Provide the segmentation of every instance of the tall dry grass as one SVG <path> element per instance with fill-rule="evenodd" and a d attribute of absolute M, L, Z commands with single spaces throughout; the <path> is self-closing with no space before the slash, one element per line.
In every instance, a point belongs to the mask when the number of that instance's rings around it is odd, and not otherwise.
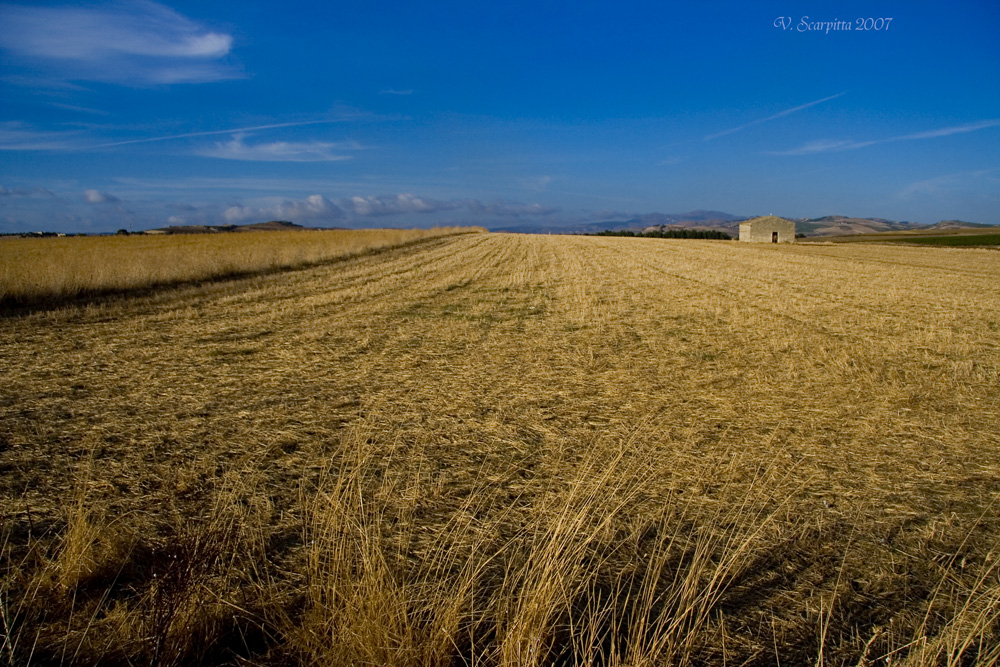
<path fill-rule="evenodd" d="M 284 268 L 299 267 L 363 252 L 452 234 L 485 231 L 478 228 L 435 228 L 431 229 L 399 229 L 272 231 L 238 233 L 39 238 L 0 238 L 0 303 L 70 296 L 86 293 L 116 291 L 247 274 Z"/>

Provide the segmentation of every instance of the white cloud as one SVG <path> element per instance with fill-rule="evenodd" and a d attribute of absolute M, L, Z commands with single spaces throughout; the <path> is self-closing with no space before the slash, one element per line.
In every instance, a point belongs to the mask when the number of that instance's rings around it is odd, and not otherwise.
<path fill-rule="evenodd" d="M 229 223 L 238 223 L 255 216 L 257 213 L 253 208 L 241 205 L 232 205 L 223 212 L 223 218 Z"/>
<path fill-rule="evenodd" d="M 110 194 L 93 189 L 88 189 L 84 191 L 84 198 L 87 203 L 95 204 L 114 203 L 120 202 L 120 199 Z"/>
<path fill-rule="evenodd" d="M 334 203 L 318 193 L 301 200 L 285 200 L 271 206 L 247 206 L 240 204 L 233 205 L 225 210 L 222 215 L 225 221 L 232 224 L 244 222 L 249 220 L 260 221 L 275 219 L 295 222 L 306 221 L 328 221 L 341 220 L 344 216 L 343 210 Z"/>
<path fill-rule="evenodd" d="M 449 210 L 457 208 L 461 205 L 459 201 L 445 202 L 421 197 L 408 193 L 404 193 L 392 196 L 371 196 L 365 197 L 355 196 L 344 202 L 355 215 L 368 216 L 374 216 L 391 215 L 405 213 L 429 213 L 442 210 Z"/>
<path fill-rule="evenodd" d="M 353 142 L 280 142 L 248 144 L 244 141 L 247 135 L 238 132 L 229 142 L 215 144 L 213 148 L 205 149 L 198 152 L 200 156 L 234 160 L 280 162 L 307 162 L 340 161 L 352 159 L 351 155 L 343 154 L 348 150 L 359 150 L 361 146 Z"/>
<path fill-rule="evenodd" d="M 185 203 L 179 203 L 175 192 L 128 179 L 118 179 L 114 194 L 95 188 L 51 191 L 31 184 L 0 185 L 0 218 L 10 218 L 9 224 L 0 226 L 0 231 L 22 231 L 40 229 L 55 231 L 112 231 L 118 228 L 142 229 L 176 225 L 246 224 L 274 220 L 285 220 L 309 226 L 329 227 L 333 226 L 364 227 L 391 221 L 393 225 L 488 224 L 515 218 L 528 219 L 552 215 L 560 210 L 537 203 L 498 201 L 484 203 L 475 199 L 457 199 L 441 200 L 409 193 L 374 196 L 358 196 L 336 199 L 319 193 L 300 196 L 260 196 L 256 193 L 289 191 L 289 183 L 254 180 L 244 183 L 246 193 L 225 205 L 199 191 L 197 182 L 183 185 Z M 330 187 L 328 182 L 316 188 Z"/>
<path fill-rule="evenodd" d="M 211 31 L 168 7 L 150 0 L 118 0 L 100 5 L 82 6 L 46 6 L 0 5 L 0 47 L 16 57 L 18 63 L 43 70 L 56 78 L 144 85 L 214 81 L 242 76 L 232 66 L 220 62 L 232 49 L 232 37 L 226 33 Z"/>
<path fill-rule="evenodd" d="M 384 89 L 380 91 L 380 94 L 388 95 L 407 96 L 412 95 L 415 91 L 412 89 Z"/>

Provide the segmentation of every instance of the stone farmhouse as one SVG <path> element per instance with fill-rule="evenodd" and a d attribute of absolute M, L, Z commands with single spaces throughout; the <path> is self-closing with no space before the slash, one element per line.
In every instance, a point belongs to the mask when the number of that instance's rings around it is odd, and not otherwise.
<path fill-rule="evenodd" d="M 795 243 L 795 222 L 775 216 L 769 215 L 741 222 L 739 226 L 739 241 L 744 242 L 773 243 Z"/>

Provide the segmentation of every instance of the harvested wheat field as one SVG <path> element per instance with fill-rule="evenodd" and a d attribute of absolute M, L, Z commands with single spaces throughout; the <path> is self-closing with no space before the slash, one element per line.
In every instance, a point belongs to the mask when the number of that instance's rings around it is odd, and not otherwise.
<path fill-rule="evenodd" d="M 707 241 L 468 234 L 436 238 L 304 269 L 13 313 L 0 320 L 0 548 L 0 656 L 11 664 L 497 665 L 994 665 L 1000 659 L 1000 254 L 993 251 L 849 245 L 767 246 Z"/>

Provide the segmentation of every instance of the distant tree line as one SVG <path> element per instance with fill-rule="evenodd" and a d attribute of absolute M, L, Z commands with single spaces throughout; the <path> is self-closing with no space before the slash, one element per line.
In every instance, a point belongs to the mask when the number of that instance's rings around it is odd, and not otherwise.
<path fill-rule="evenodd" d="M 706 239 L 719 240 L 732 240 L 731 236 L 723 231 L 715 230 L 671 229 L 662 229 L 643 232 L 636 232 L 628 230 L 618 230 L 618 231 L 606 230 L 593 235 L 600 236 L 637 237 L 656 238 Z"/>
<path fill-rule="evenodd" d="M 33 232 L 22 232 L 0 233 L 0 237 L 40 238 L 43 238 L 65 236 L 72 236 L 72 234 L 67 234 L 45 231 L 35 231 Z"/>

